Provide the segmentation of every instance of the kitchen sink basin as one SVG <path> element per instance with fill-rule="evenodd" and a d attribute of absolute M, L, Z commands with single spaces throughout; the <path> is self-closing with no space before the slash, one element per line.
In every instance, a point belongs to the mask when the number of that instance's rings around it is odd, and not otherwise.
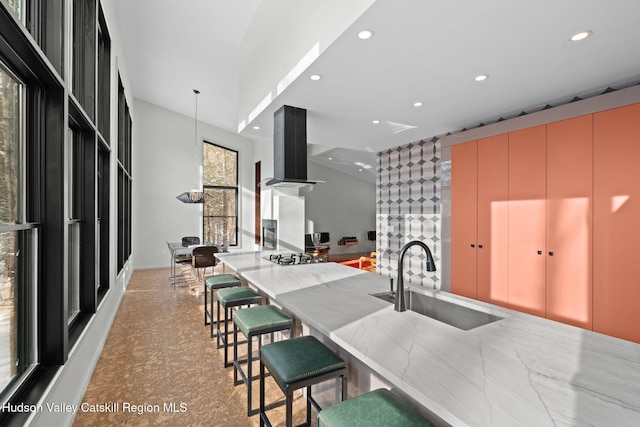
<path fill-rule="evenodd" d="M 411 290 L 405 291 L 405 298 L 407 309 L 445 323 L 463 330 L 468 330 L 503 319 L 502 317 L 450 302 Z M 395 297 L 393 297 L 387 292 L 371 295 L 391 303 L 395 303 Z"/>

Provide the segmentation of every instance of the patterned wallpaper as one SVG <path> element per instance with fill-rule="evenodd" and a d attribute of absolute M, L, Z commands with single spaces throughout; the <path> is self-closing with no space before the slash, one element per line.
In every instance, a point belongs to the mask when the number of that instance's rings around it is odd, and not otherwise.
<path fill-rule="evenodd" d="M 393 277 L 395 283 L 397 275 L 398 255 L 403 245 L 413 240 L 420 240 L 427 244 L 435 259 L 437 271 L 427 273 L 425 265 L 425 253 L 418 247 L 413 247 L 404 259 L 405 283 L 440 288 L 441 260 L 441 170 L 442 160 L 440 139 L 435 137 L 431 139 L 419 141 L 378 153 L 377 202 L 376 216 L 378 263 L 378 272 L 383 275 Z"/>

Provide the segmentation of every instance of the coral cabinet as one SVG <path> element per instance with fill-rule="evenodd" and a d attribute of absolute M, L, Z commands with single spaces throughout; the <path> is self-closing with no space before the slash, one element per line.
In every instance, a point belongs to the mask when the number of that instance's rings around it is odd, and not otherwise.
<path fill-rule="evenodd" d="M 510 308 L 541 316 L 545 316 L 545 267 L 546 213 L 546 127 L 544 125 L 509 133 L 509 227 L 509 281 L 508 300 Z"/>
<path fill-rule="evenodd" d="M 508 166 L 507 149 L 508 137 L 504 134 L 459 145 L 452 147 L 452 190 L 452 211 L 457 213 L 452 216 L 452 256 L 451 289 L 454 293 L 507 307 L 507 264 Z"/>
<path fill-rule="evenodd" d="M 547 190 L 546 275 L 546 317 L 592 330 L 592 244 L 593 180 L 593 115 L 587 115 L 553 123 L 547 125 L 547 160 L 546 164 Z"/>
<path fill-rule="evenodd" d="M 477 300 L 477 252 L 476 248 L 477 236 L 477 141 L 471 141 L 466 143 L 457 145 L 452 147 L 452 159 L 451 180 L 452 184 L 451 205 L 452 212 L 451 227 L 451 292 Z"/>
<path fill-rule="evenodd" d="M 637 246 L 640 239 L 640 104 L 632 105 L 598 113 L 594 115 L 594 260 L 594 330 L 640 343 L 640 251 Z"/>
<path fill-rule="evenodd" d="M 452 230 L 451 289 L 454 293 L 590 329 L 592 324 L 593 139 L 593 115 L 587 115 L 452 146 Z"/>

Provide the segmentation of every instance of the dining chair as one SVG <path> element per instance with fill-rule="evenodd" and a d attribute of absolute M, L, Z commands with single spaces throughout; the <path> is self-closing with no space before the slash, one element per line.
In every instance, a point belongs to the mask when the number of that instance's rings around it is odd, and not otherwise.
<path fill-rule="evenodd" d="M 212 271 L 217 264 L 217 260 L 214 255 L 219 252 L 217 246 L 198 246 L 193 249 L 192 254 L 192 266 L 196 273 L 196 277 L 199 282 L 204 276 L 208 267 L 212 267 Z"/>

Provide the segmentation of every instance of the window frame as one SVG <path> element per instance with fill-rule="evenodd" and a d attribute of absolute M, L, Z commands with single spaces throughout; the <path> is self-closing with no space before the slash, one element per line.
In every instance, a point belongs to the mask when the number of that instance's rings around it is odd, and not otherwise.
<path fill-rule="evenodd" d="M 214 242 L 217 243 L 228 243 L 229 246 L 236 247 L 240 247 L 239 234 L 240 223 L 239 212 L 239 178 L 240 174 L 239 167 L 239 161 L 240 155 L 239 151 L 221 145 L 216 143 L 204 140 L 203 143 L 203 190 L 205 193 L 205 205 L 203 208 L 203 219 L 202 223 L 203 227 L 203 237 L 209 235 L 206 228 L 206 219 L 211 218 L 224 217 L 229 218 L 228 215 L 221 216 L 207 215 L 206 208 L 206 189 L 219 190 L 234 190 L 235 202 L 235 209 L 233 218 L 235 218 L 235 227 L 234 234 L 235 244 L 231 244 L 230 242 Z M 235 153 L 235 158 L 236 162 L 235 169 L 235 186 L 221 185 L 214 185 L 206 184 L 204 178 L 206 175 L 204 157 L 205 143 L 223 150 Z"/>
<path fill-rule="evenodd" d="M 132 243 L 131 238 L 132 206 L 131 200 L 132 184 L 131 161 L 132 125 L 133 127 L 130 111 L 125 92 L 120 75 L 118 75 L 118 135 L 117 156 L 118 160 L 117 165 L 117 232 L 118 239 L 116 271 L 118 275 L 122 271 L 131 254 Z"/>
<path fill-rule="evenodd" d="M 89 323 L 108 287 L 114 263 L 109 262 L 110 256 L 98 257 L 96 251 L 97 197 L 104 197 L 102 208 L 107 238 L 99 242 L 110 255 L 109 210 L 114 203 L 109 197 L 110 164 L 113 154 L 108 142 L 110 135 L 101 135 L 98 113 L 104 112 L 102 129 L 110 129 L 112 107 L 104 103 L 101 111 L 96 98 L 106 94 L 110 99 L 116 88 L 96 87 L 97 64 L 97 24 L 94 15 L 101 14 L 100 0 L 24 0 L 24 21 L 4 2 L 0 2 L 0 60 L 25 86 L 23 156 L 23 223 L 0 224 L 0 232 L 16 229 L 27 230 L 23 235 L 32 236 L 33 244 L 27 251 L 33 255 L 26 265 L 33 278 L 25 279 L 35 299 L 33 312 L 27 314 L 35 326 L 34 349 L 37 353 L 36 364 L 16 382 L 0 390 L 0 403 L 36 405 L 66 363 L 71 350 Z M 67 167 L 68 131 L 70 126 L 79 128 L 84 134 L 83 182 L 82 225 L 87 228 L 82 237 L 83 251 L 81 298 L 81 313 L 68 325 L 69 239 L 69 171 Z M 72 3 L 85 2 L 89 8 L 93 26 L 87 29 L 94 35 L 85 37 L 87 48 L 83 57 L 89 67 L 81 71 L 89 77 L 79 98 L 73 93 L 73 73 L 69 59 L 73 53 L 70 30 L 73 22 L 66 21 L 72 14 Z M 0 425 L 22 425 L 27 421 L 29 413 L 0 412 Z M 102 78 L 111 83 L 111 51 L 106 48 L 102 56 L 104 68 Z M 98 153 L 102 153 L 104 178 L 103 193 L 96 191 Z M 96 290 L 98 265 L 107 287 Z M 100 17 L 105 34 L 110 35 L 104 18 Z M 109 271 L 102 268 L 104 258 Z"/>
<path fill-rule="evenodd" d="M 6 222 L 0 222 L 0 233 L 14 233 L 14 252 L 15 256 L 13 292 L 14 296 L 14 316 L 16 343 L 15 352 L 17 372 L 0 391 L 0 402 L 4 401 L 22 387 L 37 368 L 39 359 L 39 348 L 38 343 L 39 329 L 38 324 L 40 313 L 38 307 L 38 296 L 39 280 L 37 267 L 39 263 L 39 234 L 40 224 L 36 222 L 29 222 L 29 215 L 27 209 L 31 204 L 27 198 L 33 197 L 28 188 L 28 176 L 32 166 L 29 156 L 33 152 L 28 148 L 27 125 L 32 119 L 27 117 L 30 92 L 29 85 L 14 72 L 9 64 L 0 56 L 1 70 L 19 85 L 19 103 L 18 140 L 16 150 L 16 199 L 15 216 Z M 16 295 L 21 298 L 16 300 Z"/>

